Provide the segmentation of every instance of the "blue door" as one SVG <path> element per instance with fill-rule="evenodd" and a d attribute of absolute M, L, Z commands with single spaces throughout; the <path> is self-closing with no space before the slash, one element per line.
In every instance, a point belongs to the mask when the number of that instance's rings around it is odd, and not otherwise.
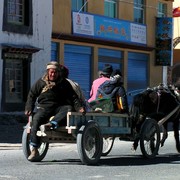
<path fill-rule="evenodd" d="M 128 95 L 130 92 L 130 96 L 128 96 L 129 105 L 132 101 L 133 95 L 135 95 L 137 93 L 142 91 L 142 90 L 146 89 L 149 83 L 148 82 L 148 65 L 149 55 L 141 53 L 137 53 L 129 52 L 128 55 L 128 81 L 127 85 Z"/>

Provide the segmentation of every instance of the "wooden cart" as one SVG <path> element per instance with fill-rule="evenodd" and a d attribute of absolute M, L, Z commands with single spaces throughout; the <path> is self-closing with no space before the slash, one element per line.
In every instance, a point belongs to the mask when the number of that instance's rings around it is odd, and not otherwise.
<path fill-rule="evenodd" d="M 80 159 L 83 164 L 92 165 L 97 164 L 101 157 L 106 155 L 110 152 L 114 142 L 114 140 L 117 136 L 120 140 L 132 141 L 136 138 L 136 134 L 132 126 L 132 120 L 129 115 L 125 114 L 111 113 L 98 113 L 94 112 L 90 113 L 86 113 L 84 116 L 80 113 L 74 112 L 69 112 L 67 115 L 67 126 L 60 127 L 56 130 L 51 130 L 46 132 L 46 136 L 40 133 L 40 137 L 41 141 L 39 148 L 39 156 L 33 161 L 41 161 L 45 157 L 49 147 L 49 143 L 77 143 L 77 148 Z M 159 126 L 155 120 L 147 118 L 142 127 L 140 133 L 140 145 L 141 151 L 144 157 L 151 158 L 155 157 L 158 152 L 160 143 L 160 131 Z M 30 138 L 30 122 L 25 127 L 22 138 L 23 151 L 26 158 L 30 155 L 30 146 L 29 142 Z"/>

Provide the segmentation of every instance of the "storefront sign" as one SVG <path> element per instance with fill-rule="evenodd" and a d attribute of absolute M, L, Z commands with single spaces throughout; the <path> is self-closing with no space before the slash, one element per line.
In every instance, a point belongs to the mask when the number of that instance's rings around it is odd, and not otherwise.
<path fill-rule="evenodd" d="M 146 45 L 146 26 L 141 24 L 133 23 L 128 21 L 115 19 L 102 16 L 94 15 L 92 15 L 84 13 L 73 12 L 73 32 L 74 34 L 85 35 L 89 35 L 98 38 L 107 39 L 124 42 L 131 43 L 141 44 Z"/>
<path fill-rule="evenodd" d="M 172 65 L 172 61 L 173 49 L 172 44 L 173 36 L 172 31 L 173 33 L 173 22 L 172 18 L 165 17 L 161 17 L 156 19 L 156 57 L 155 64 L 157 65 L 168 66 Z"/>

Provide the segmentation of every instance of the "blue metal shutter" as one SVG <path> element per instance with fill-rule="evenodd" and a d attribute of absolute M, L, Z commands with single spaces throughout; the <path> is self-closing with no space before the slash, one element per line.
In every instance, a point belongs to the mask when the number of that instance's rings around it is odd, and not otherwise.
<path fill-rule="evenodd" d="M 51 42 L 51 61 L 57 61 L 58 59 L 58 43 L 54 42 Z"/>
<path fill-rule="evenodd" d="M 128 88 L 128 92 L 136 92 L 137 89 L 137 92 L 142 90 L 143 89 L 147 88 L 148 84 L 148 65 L 149 55 L 141 53 L 137 53 L 129 52 L 128 55 L 128 82 L 127 86 Z M 130 104 L 132 101 L 132 97 L 130 96 L 128 96 L 128 100 Z"/>
<path fill-rule="evenodd" d="M 120 51 L 107 49 L 101 48 L 99 48 L 98 55 L 98 69 L 99 71 L 103 69 L 101 68 L 103 68 L 105 64 L 111 64 L 113 67 L 113 69 L 120 69 L 122 72 L 122 52 Z"/>
<path fill-rule="evenodd" d="M 67 66 L 69 70 L 69 78 L 78 83 L 83 91 L 87 99 L 89 99 L 90 85 L 90 77 L 91 73 L 90 71 L 91 63 L 90 65 L 91 59 L 91 47 L 83 46 L 72 45 L 68 45 L 66 44 L 65 46 L 64 61 L 65 66 Z"/>

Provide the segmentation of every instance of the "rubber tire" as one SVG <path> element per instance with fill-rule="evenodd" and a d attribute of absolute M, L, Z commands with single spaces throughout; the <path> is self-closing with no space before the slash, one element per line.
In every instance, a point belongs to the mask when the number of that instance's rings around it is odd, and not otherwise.
<path fill-rule="evenodd" d="M 103 141 L 102 135 L 99 127 L 97 123 L 93 121 L 89 121 L 86 125 L 81 126 L 77 135 L 77 147 L 79 156 L 82 163 L 88 165 L 93 165 L 97 164 L 100 158 L 102 153 Z M 95 150 L 94 152 L 92 151 Z"/>
<path fill-rule="evenodd" d="M 145 158 L 153 158 L 158 154 L 160 143 L 160 128 L 156 120 L 148 118 L 147 118 L 142 126 L 140 133 L 140 148 L 142 153 Z M 150 132 L 152 133 L 150 135 L 149 131 Z M 153 130 L 152 128 L 154 128 L 154 130 Z M 152 132 L 151 132 L 152 130 L 154 131 Z M 148 147 L 148 149 L 145 148 Z"/>
<path fill-rule="evenodd" d="M 22 139 L 22 146 L 23 152 L 27 160 L 32 162 L 39 162 L 46 156 L 49 146 L 49 143 L 44 141 L 41 141 L 40 145 L 38 149 L 39 153 L 39 157 L 38 155 L 34 160 L 33 158 L 33 161 L 32 160 L 28 160 L 28 158 L 31 152 L 30 147 L 31 149 L 30 142 L 30 133 L 27 133 L 27 127 L 26 127 L 23 132 Z"/>
<path fill-rule="evenodd" d="M 100 156 L 106 156 L 111 152 L 114 142 L 115 137 L 109 137 L 107 138 L 103 138 L 103 146 L 102 155 Z"/>

